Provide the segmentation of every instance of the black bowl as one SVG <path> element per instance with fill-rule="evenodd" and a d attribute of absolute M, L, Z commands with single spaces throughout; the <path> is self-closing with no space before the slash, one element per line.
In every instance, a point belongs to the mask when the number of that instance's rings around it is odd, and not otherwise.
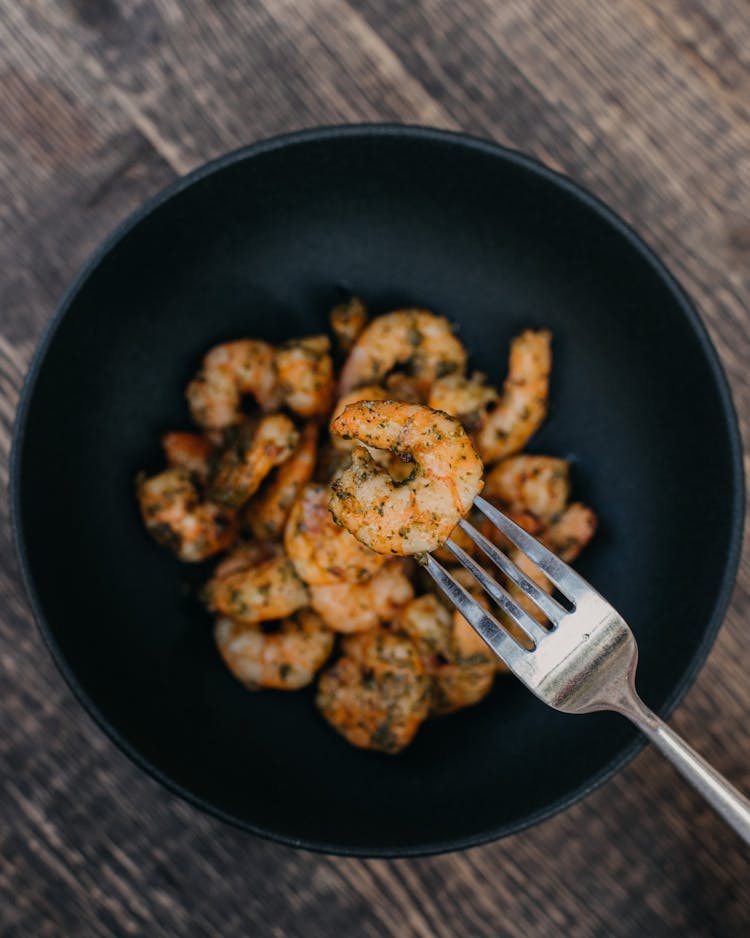
<path fill-rule="evenodd" d="M 213 648 L 208 617 L 194 596 L 207 569 L 181 565 L 152 542 L 142 528 L 132 496 L 135 471 L 159 465 L 159 432 L 188 425 L 183 388 L 209 345 L 247 334 L 273 341 L 325 329 L 327 312 L 342 288 L 360 293 L 377 313 L 399 305 L 423 305 L 455 319 L 475 365 L 500 382 L 511 336 L 525 326 L 549 326 L 555 333 L 551 414 L 531 449 L 572 458 L 576 496 L 596 507 L 602 528 L 578 568 L 629 619 L 641 649 L 639 687 L 646 702 L 665 715 L 684 693 L 708 652 L 725 609 L 737 562 L 743 509 L 740 441 L 725 378 L 700 319 L 672 277 L 627 226 L 593 197 L 526 157 L 465 136 L 418 128 L 367 126 L 313 130 L 258 144 L 216 161 L 174 184 L 121 225 L 71 286 L 33 361 L 17 421 L 13 465 L 13 508 L 19 553 L 34 611 L 57 663 L 80 700 L 115 742 L 142 767 L 188 801 L 244 828 L 289 844 L 356 855 L 408 855 L 465 847 L 513 833 L 571 804 L 606 778 L 638 750 L 635 730 L 615 714 L 568 717 L 547 709 L 511 678 L 501 679 L 489 700 L 471 710 L 426 725 L 409 751 L 395 758 L 354 750 L 327 727 L 314 709 L 311 692 L 248 694 L 229 676 Z"/>

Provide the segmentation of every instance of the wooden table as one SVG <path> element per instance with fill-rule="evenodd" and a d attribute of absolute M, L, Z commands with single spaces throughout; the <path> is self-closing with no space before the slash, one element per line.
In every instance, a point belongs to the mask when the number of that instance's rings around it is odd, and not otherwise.
<path fill-rule="evenodd" d="M 270 134 L 315 124 L 385 120 L 461 128 L 529 152 L 589 187 L 629 220 L 660 254 L 696 300 L 728 372 L 745 435 L 750 421 L 748 288 L 750 284 L 750 8 L 745 0 L 461 0 L 211 0 L 0 0 L 0 271 L 0 468 L 4 482 L 15 406 L 32 350 L 66 283 L 96 244 L 124 215 L 175 177 L 226 150 Z M 573 809 L 519 836 L 460 854 L 410 861 L 356 861 L 303 854 L 252 838 L 198 813 L 146 778 L 109 743 L 74 701 L 35 631 L 19 581 L 4 503 L 0 547 L 2 712 L 1 759 L 0 931 L 5 936 L 93 935 L 454 936 L 741 936 L 750 934 L 749 853 L 653 750 L 647 749 L 620 775 Z M 749 564 L 746 550 L 731 609 L 706 667 L 672 722 L 733 781 L 750 790 Z"/>

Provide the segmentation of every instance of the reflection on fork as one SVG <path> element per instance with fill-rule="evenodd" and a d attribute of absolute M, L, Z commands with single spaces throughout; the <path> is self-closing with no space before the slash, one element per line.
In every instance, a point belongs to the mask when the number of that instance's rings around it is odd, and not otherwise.
<path fill-rule="evenodd" d="M 441 590 L 522 683 L 547 705 L 567 713 L 585 713 L 612 709 L 625 715 L 648 736 L 719 813 L 750 844 L 750 802 L 730 784 L 640 701 L 634 683 L 638 652 L 634 636 L 624 619 L 592 586 L 553 552 L 478 495 L 473 504 L 516 549 L 516 562 L 465 520 L 460 527 L 509 583 L 504 587 L 452 539 L 445 544 L 462 566 L 467 569 L 500 610 L 497 617 L 483 607 L 432 555 L 426 555 L 424 565 Z M 558 592 L 552 596 L 522 569 L 521 557 L 532 563 Z"/>

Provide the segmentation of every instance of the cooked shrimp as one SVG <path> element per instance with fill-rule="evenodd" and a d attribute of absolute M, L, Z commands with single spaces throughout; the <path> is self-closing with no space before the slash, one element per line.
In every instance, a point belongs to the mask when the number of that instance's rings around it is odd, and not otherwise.
<path fill-rule="evenodd" d="M 350 406 L 333 422 L 333 430 L 343 436 L 354 437 L 364 443 L 414 460 L 414 469 L 405 483 L 395 483 L 389 474 L 378 467 L 364 447 L 354 449 L 351 467 L 340 475 L 332 485 L 331 511 L 336 521 L 344 526 L 366 545 L 381 553 L 404 554 L 430 551 L 443 542 L 471 507 L 474 497 L 482 488 L 482 464 L 464 430 L 456 419 L 424 406 L 391 402 L 361 402 Z"/>
<path fill-rule="evenodd" d="M 242 541 L 235 544 L 229 553 L 224 556 L 215 567 L 211 582 L 227 577 L 237 572 L 244 571 L 269 559 L 273 554 L 275 547 L 266 541 Z"/>
<path fill-rule="evenodd" d="M 427 715 L 430 696 L 430 684 L 415 646 L 408 638 L 395 635 L 384 629 L 375 629 L 347 637 L 342 643 L 343 656 L 320 675 L 316 699 L 317 706 L 328 723 L 350 743 L 358 747 L 394 754 L 409 745 Z"/>
<path fill-rule="evenodd" d="M 344 451 L 350 451 L 358 444 L 355 440 L 337 435 L 333 429 L 334 420 L 343 413 L 348 405 L 364 401 L 383 401 L 392 399 L 386 389 L 378 385 L 367 385 L 347 392 L 340 396 L 332 411 L 332 416 L 329 426 L 332 444 L 338 449 Z"/>
<path fill-rule="evenodd" d="M 453 615 L 433 594 L 427 594 L 413 600 L 404 608 L 393 627 L 397 632 L 408 635 L 416 645 L 426 672 L 432 683 L 430 710 L 431 715 L 443 715 L 477 703 L 489 693 L 493 683 L 495 671 L 495 657 L 488 647 L 460 614 Z"/>
<path fill-rule="evenodd" d="M 569 465 L 566 460 L 545 456 L 522 454 L 504 459 L 487 473 L 485 480 L 484 497 L 503 508 L 518 512 L 529 512 L 545 525 L 562 512 L 568 500 L 570 491 Z"/>
<path fill-rule="evenodd" d="M 366 581 L 384 565 L 385 558 L 369 549 L 345 529 L 334 522 L 328 507 L 330 487 L 320 484 L 308 484 L 303 489 L 291 510 L 284 533 L 284 542 L 287 553 L 299 575 L 306 583 L 316 585 L 346 582 L 353 583 Z"/>
<path fill-rule="evenodd" d="M 300 433 L 299 442 L 296 449 L 289 459 L 278 467 L 275 475 L 262 491 L 248 504 L 245 514 L 250 530 L 257 539 L 275 539 L 281 537 L 293 504 L 303 487 L 311 478 L 315 469 L 319 431 L 317 423 L 311 421 L 306 424 Z"/>
<path fill-rule="evenodd" d="M 285 404 L 300 416 L 307 418 L 326 414 L 331 405 L 334 392 L 334 380 L 333 365 L 330 353 L 330 339 L 325 334 L 288 341 L 277 350 L 275 362 L 279 385 Z"/>
<path fill-rule="evenodd" d="M 490 407 L 495 406 L 500 398 L 496 389 L 485 383 L 485 376 L 480 373 L 474 373 L 471 378 L 458 374 L 453 374 L 437 379 L 431 388 L 428 403 L 433 409 L 440 410 L 459 419 L 466 430 L 471 433 L 480 425 Z"/>
<path fill-rule="evenodd" d="M 246 548 L 241 548 L 236 558 L 230 558 L 205 587 L 204 595 L 209 608 L 241 622 L 254 623 L 282 618 L 307 605 L 309 600 L 307 589 L 299 577 L 280 545 L 268 545 L 264 554 L 255 559 Z"/>
<path fill-rule="evenodd" d="M 164 453 L 169 468 L 177 468 L 186 470 L 197 483 L 205 484 L 210 474 L 212 459 L 216 451 L 216 447 L 213 442 L 204 435 L 187 432 L 168 432 L 162 436 L 161 442 Z"/>
<path fill-rule="evenodd" d="M 361 384 L 381 383 L 387 374 L 399 365 L 408 365 L 410 374 L 419 381 L 423 396 L 427 394 L 434 380 L 442 375 L 464 371 L 467 356 L 464 347 L 454 335 L 449 321 L 426 310 L 416 309 L 404 309 L 376 318 L 366 327 L 357 340 L 342 370 L 340 378 L 340 391 L 344 393 Z"/>
<path fill-rule="evenodd" d="M 540 538 L 545 545 L 567 563 L 573 562 L 593 537 L 597 528 L 597 517 L 593 510 L 581 503 L 571 503 L 557 519 L 545 529 Z"/>
<path fill-rule="evenodd" d="M 393 372 L 385 378 L 385 387 L 387 399 L 410 403 L 426 403 L 427 397 L 427 390 L 422 380 L 414 376 L 400 372 Z"/>
<path fill-rule="evenodd" d="M 551 364 L 551 333 L 547 330 L 527 330 L 512 340 L 509 362 L 509 370 L 500 400 L 496 407 L 487 410 L 478 428 L 474 433 L 474 440 L 480 455 L 485 462 L 494 462 L 518 452 L 538 428 L 546 416 Z"/>
<path fill-rule="evenodd" d="M 259 422 L 249 422 L 237 429 L 232 440 L 221 456 L 209 489 L 209 496 L 212 501 L 235 508 L 241 507 L 257 490 L 271 470 L 284 462 L 290 457 L 298 443 L 299 435 L 290 418 L 282 413 L 262 417 Z"/>
<path fill-rule="evenodd" d="M 310 604 L 322 617 L 328 626 L 336 632 L 347 633 L 358 632 L 391 622 L 399 611 L 414 595 L 413 587 L 404 570 L 404 562 L 398 559 L 392 559 L 368 581 L 361 583 L 342 582 L 309 586 Z"/>
<path fill-rule="evenodd" d="M 214 630 L 215 642 L 224 662 L 232 674 L 249 689 L 266 688 L 285 690 L 296 690 L 310 684 L 331 653 L 334 637 L 312 610 L 304 609 L 278 623 L 272 632 L 262 626 L 240 622 L 227 617 L 218 617 Z"/>
<path fill-rule="evenodd" d="M 333 416 L 331 422 L 351 404 L 366 400 L 379 401 L 390 400 L 394 397 L 385 389 L 377 385 L 368 385 L 343 394 L 332 411 Z M 411 457 L 399 457 L 389 452 L 368 448 L 368 452 L 377 464 L 387 470 L 396 482 L 401 482 L 407 479 L 412 472 Z M 343 438 L 330 430 L 330 438 L 332 445 L 342 453 L 350 453 L 358 444 L 357 440 Z M 343 461 L 332 474 L 337 474 L 345 468 Z"/>
<path fill-rule="evenodd" d="M 193 419 L 200 427 L 218 429 L 240 423 L 245 419 L 242 407 L 244 396 L 252 395 L 262 410 L 267 412 L 275 409 L 280 403 L 274 359 L 274 349 L 266 343 L 259 340 L 246 339 L 226 343 L 214 347 L 205 356 L 200 370 L 187 387 L 186 395 Z"/>
<path fill-rule="evenodd" d="M 339 349 L 342 353 L 347 354 L 365 327 L 368 317 L 367 309 L 360 298 L 352 296 L 349 300 L 334 307 L 330 314 L 330 324 L 336 338 Z"/>
<path fill-rule="evenodd" d="M 144 524 L 151 535 L 158 543 L 170 549 L 182 560 L 188 562 L 198 562 L 230 547 L 236 536 L 237 525 L 234 513 L 214 504 L 202 502 L 191 476 L 185 469 L 169 469 L 149 478 L 142 474 L 136 479 L 136 492 Z"/>

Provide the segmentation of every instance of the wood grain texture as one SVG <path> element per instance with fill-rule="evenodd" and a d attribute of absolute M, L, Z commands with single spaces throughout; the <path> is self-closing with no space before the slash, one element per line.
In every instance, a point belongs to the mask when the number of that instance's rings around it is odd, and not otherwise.
<path fill-rule="evenodd" d="M 18 395 L 32 349 L 65 285 L 90 251 L 124 215 L 174 177 L 232 147 L 277 132 L 326 122 L 392 120 L 463 128 L 531 153 L 582 182 L 627 218 L 659 252 L 695 298 L 731 380 L 746 445 L 750 440 L 749 322 L 750 264 L 750 9 L 744 0 L 627 0 L 599 5 L 580 0 L 411 0 L 222 0 L 209 4 L 196 0 L 0 0 L 0 475 L 6 484 L 10 434 Z M 655 752 L 647 750 L 613 781 L 561 816 L 517 837 L 460 854 L 410 861 L 354 861 L 303 854 L 248 837 L 194 811 L 143 776 L 98 731 L 71 697 L 33 626 L 17 574 L 4 499 L 0 508 L 0 656 L 2 727 L 0 738 L 0 932 L 5 936 L 114 935 L 423 936 L 742 936 L 750 933 L 749 854 Z M 700 678 L 673 719 L 674 726 L 738 784 L 750 790 L 748 644 L 750 556 L 746 548 L 728 619 Z"/>

